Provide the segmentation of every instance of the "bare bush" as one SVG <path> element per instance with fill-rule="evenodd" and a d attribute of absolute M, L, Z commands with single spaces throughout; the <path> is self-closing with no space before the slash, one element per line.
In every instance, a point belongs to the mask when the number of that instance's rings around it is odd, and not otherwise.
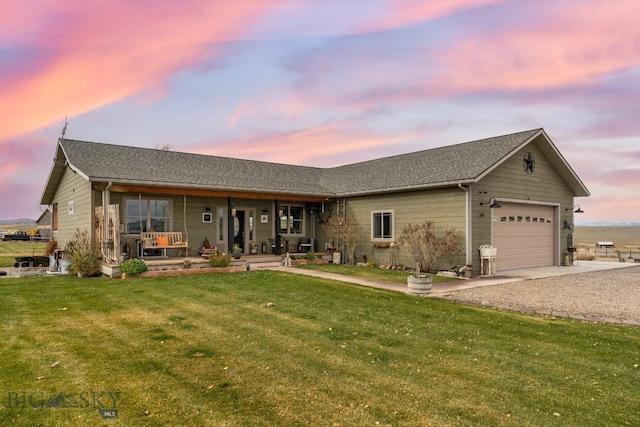
<path fill-rule="evenodd" d="M 436 266 L 446 258 L 451 258 L 460 253 L 461 249 L 460 244 L 462 239 L 460 234 L 455 228 L 437 229 L 434 221 L 427 221 L 421 224 L 408 224 L 404 226 L 402 234 L 398 240 L 402 248 L 417 264 L 420 271 L 435 272 Z"/>
<path fill-rule="evenodd" d="M 336 239 L 336 242 L 342 242 L 347 250 L 347 259 L 350 264 L 355 264 L 355 250 L 361 240 L 361 234 L 357 223 L 354 218 L 340 215 L 332 216 L 324 223 L 324 228 L 330 236 Z"/>

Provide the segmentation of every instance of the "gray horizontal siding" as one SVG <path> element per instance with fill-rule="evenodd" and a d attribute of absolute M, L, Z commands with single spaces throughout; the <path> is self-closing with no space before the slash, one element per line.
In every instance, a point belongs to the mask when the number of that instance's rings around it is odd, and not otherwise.
<path fill-rule="evenodd" d="M 380 264 L 391 260 L 391 248 L 374 248 L 371 237 L 371 212 L 379 210 L 394 210 L 394 241 L 398 240 L 402 233 L 403 228 L 408 224 L 420 224 L 429 220 L 434 221 L 438 228 L 454 228 L 460 232 L 464 246 L 466 233 L 465 229 L 466 219 L 465 211 L 466 205 L 466 192 L 456 187 L 449 188 L 399 193 L 391 195 L 366 196 L 350 198 L 347 203 L 347 214 L 355 218 L 361 229 L 361 242 L 356 251 L 356 255 L 359 261 L 364 254 L 369 258 L 373 258 Z M 397 263 L 409 266 L 413 266 L 413 261 L 403 250 L 397 250 Z M 461 255 L 455 264 L 464 265 L 464 247 L 461 247 Z"/>
<path fill-rule="evenodd" d="M 91 195 L 91 184 L 80 176 L 67 168 L 64 173 L 60 185 L 57 190 L 54 197 L 53 203 L 57 203 L 58 207 L 58 230 L 54 232 L 54 237 L 57 241 L 59 248 L 64 248 L 67 243 L 72 239 L 76 230 L 86 230 L 93 234 L 93 205 Z M 74 201 L 74 213 L 69 215 L 69 202 Z"/>

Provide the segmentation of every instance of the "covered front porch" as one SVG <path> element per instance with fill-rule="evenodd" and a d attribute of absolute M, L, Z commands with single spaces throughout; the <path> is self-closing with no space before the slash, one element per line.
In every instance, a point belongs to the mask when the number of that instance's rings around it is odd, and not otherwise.
<path fill-rule="evenodd" d="M 150 269 L 163 269 L 186 263 L 196 267 L 207 264 L 207 259 L 200 257 L 205 252 L 232 253 L 237 250 L 242 254 L 240 263 L 255 262 L 271 255 L 281 258 L 286 253 L 305 253 L 311 251 L 324 251 L 328 240 L 321 225 L 333 212 L 335 200 L 325 197 L 286 195 L 177 188 L 106 184 L 94 184 L 96 225 L 95 230 L 96 239 L 100 244 L 105 273 L 116 270 L 123 261 L 132 258 L 143 258 Z"/>

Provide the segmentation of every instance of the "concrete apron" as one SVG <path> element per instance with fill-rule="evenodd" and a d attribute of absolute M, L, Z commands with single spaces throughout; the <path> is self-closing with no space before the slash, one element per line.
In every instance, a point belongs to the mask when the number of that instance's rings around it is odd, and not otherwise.
<path fill-rule="evenodd" d="M 638 263 L 630 263 L 603 261 L 579 261 L 579 264 L 571 266 L 556 266 L 540 267 L 499 271 L 497 275 L 493 276 L 482 276 L 462 281 L 458 281 L 434 284 L 432 288 L 432 296 L 444 296 L 458 290 L 509 283 L 551 277 L 623 268 L 638 266 Z"/>

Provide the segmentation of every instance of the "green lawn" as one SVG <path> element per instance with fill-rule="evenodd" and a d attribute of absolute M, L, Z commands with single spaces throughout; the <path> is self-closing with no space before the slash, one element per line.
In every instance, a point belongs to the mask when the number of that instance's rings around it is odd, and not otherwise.
<path fill-rule="evenodd" d="M 43 256 L 48 243 L 28 241 L 0 241 L 0 267 L 13 267 L 16 256 Z"/>
<path fill-rule="evenodd" d="M 414 426 L 548 426 L 640 425 L 640 329 L 508 313 L 308 277 L 269 271 L 165 278 L 118 280 L 104 278 L 50 277 L 0 280 L 0 425 L 87 426 L 265 426 L 269 425 Z M 118 409 L 118 419 L 102 420 L 99 409 Z"/>

